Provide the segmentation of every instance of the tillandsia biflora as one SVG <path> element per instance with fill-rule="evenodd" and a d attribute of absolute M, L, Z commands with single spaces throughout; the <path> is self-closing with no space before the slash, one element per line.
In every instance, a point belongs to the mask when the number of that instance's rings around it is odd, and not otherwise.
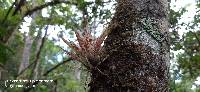
<path fill-rule="evenodd" d="M 94 68 L 98 65 L 103 61 L 104 61 L 102 57 L 106 57 L 104 56 L 103 55 L 103 51 L 104 51 L 102 46 L 104 39 L 105 39 L 109 32 L 109 30 L 104 30 L 102 34 L 98 37 L 93 36 L 91 31 L 89 29 L 88 21 L 87 16 L 83 16 L 83 30 L 79 30 L 75 31 L 76 39 L 77 37 L 78 44 L 75 44 L 74 42 L 66 40 L 65 38 L 61 36 L 61 38 L 71 49 L 71 51 L 65 51 L 69 56 L 71 58 L 74 60 L 81 62 L 88 70 L 90 70 Z"/>

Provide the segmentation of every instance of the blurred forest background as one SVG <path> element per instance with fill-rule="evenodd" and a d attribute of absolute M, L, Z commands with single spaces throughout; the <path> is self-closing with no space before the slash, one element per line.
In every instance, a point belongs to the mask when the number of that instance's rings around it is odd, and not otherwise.
<path fill-rule="evenodd" d="M 66 39 L 76 42 L 76 37 L 74 31 L 83 29 L 83 13 L 87 13 L 88 17 L 88 22 L 92 35 L 98 37 L 108 24 L 114 12 L 114 8 L 116 3 L 115 0 L 44 0 L 0 0 L 0 92 L 4 90 L 8 92 L 21 92 L 22 88 L 4 88 L 4 80 L 25 79 L 45 79 L 54 80 L 54 83 L 41 84 L 37 84 L 35 88 L 30 90 L 33 92 L 87 92 L 88 87 L 87 86 L 90 79 L 89 76 L 89 72 L 78 62 L 69 59 L 68 55 L 66 55 L 65 50 L 70 51 L 69 47 L 60 39 L 61 34 Z M 170 92 L 200 92 L 200 20 L 200 0 L 171 0 L 169 16 L 171 39 L 171 61 L 170 74 Z M 188 4 L 183 3 L 185 2 L 189 2 Z"/>

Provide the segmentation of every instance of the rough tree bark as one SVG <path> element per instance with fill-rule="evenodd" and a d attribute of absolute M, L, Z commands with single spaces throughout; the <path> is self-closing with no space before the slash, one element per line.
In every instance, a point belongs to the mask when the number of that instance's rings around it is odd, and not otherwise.
<path fill-rule="evenodd" d="M 108 28 L 111 30 L 107 38 L 104 43 L 105 54 L 109 56 L 99 65 L 91 71 L 91 80 L 90 85 L 89 83 L 90 88 L 89 92 L 169 92 L 169 74 L 168 70 L 169 66 L 169 52 L 168 19 L 168 4 L 167 0 L 117 0 L 116 12 Z"/>

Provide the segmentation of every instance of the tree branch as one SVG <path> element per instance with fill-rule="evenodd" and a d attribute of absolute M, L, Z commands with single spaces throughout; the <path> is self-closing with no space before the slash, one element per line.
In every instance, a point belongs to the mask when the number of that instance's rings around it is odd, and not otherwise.
<path fill-rule="evenodd" d="M 48 70 L 42 75 L 45 76 L 46 76 L 51 72 L 60 66 L 66 63 L 67 62 L 73 60 L 70 58 L 60 63 Z"/>
<path fill-rule="evenodd" d="M 53 0 L 55 1 L 45 3 L 45 4 L 38 6 L 34 7 L 34 8 L 27 11 L 24 16 L 32 15 L 35 11 L 42 10 L 44 8 L 49 7 L 47 6 L 52 6 L 63 3 L 68 4 L 76 5 L 77 7 L 78 3 L 76 2 L 65 1 Z M 90 5 L 94 3 L 96 2 L 84 2 L 88 5 Z M 101 2 L 103 3 L 107 3 L 112 2 L 110 0 L 106 2 Z"/>
<path fill-rule="evenodd" d="M 52 6 L 63 3 L 70 4 L 77 5 L 77 3 L 75 3 L 68 1 L 60 1 L 56 0 L 54 1 L 45 3 L 45 4 L 38 6 L 34 7 L 34 8 L 27 11 L 24 16 L 32 15 L 35 11 L 42 10 L 44 8 L 49 7 L 47 6 Z"/>

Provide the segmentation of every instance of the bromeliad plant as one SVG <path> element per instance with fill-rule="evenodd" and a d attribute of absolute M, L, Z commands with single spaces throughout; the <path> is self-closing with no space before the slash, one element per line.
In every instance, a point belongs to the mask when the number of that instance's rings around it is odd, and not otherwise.
<path fill-rule="evenodd" d="M 73 50 L 69 51 L 71 52 L 65 51 L 69 56 L 70 57 L 74 60 L 81 62 L 86 68 L 90 70 L 91 69 L 97 65 L 101 60 L 102 62 L 102 55 L 103 49 L 102 44 L 104 40 L 108 34 L 108 31 L 105 30 L 100 36 L 96 38 L 93 36 L 92 36 L 91 32 L 88 28 L 88 25 L 86 21 L 85 24 L 85 25 L 83 30 L 81 31 L 75 31 L 76 39 L 77 37 L 78 44 L 76 44 L 73 42 L 67 40 L 62 37 L 61 37 L 64 42 Z"/>

